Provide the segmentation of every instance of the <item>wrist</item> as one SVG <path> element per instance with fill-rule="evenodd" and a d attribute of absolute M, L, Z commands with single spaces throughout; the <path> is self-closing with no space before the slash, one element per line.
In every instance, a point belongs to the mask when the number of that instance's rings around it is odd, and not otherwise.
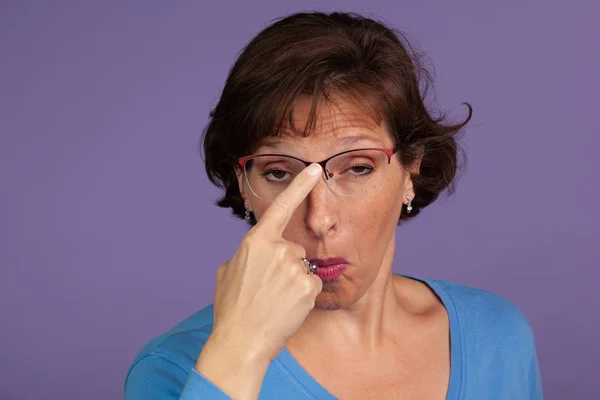
<path fill-rule="evenodd" d="M 255 335 L 241 334 L 242 331 L 246 332 L 249 330 L 235 331 L 233 333 L 216 329 L 212 332 L 207 341 L 206 345 L 210 345 L 212 348 L 217 349 L 235 357 L 237 362 L 243 365 L 251 365 L 268 366 L 269 364 L 276 355 L 272 355 L 268 345 L 265 341 L 264 335 Z"/>
<path fill-rule="evenodd" d="M 256 366 L 268 366 L 272 360 L 269 356 L 266 350 L 266 346 L 259 341 L 247 336 L 243 336 L 223 335 L 214 331 L 209 337 L 205 345 L 205 349 L 208 345 L 210 351 L 214 351 L 219 354 L 221 359 L 225 358 L 230 359 L 234 362 L 241 368 L 250 368 Z"/>
<path fill-rule="evenodd" d="M 237 399 L 257 399 L 264 377 L 271 360 L 250 343 L 245 343 L 235 338 L 211 334 L 204 347 L 196 363 L 195 369 L 208 380 L 232 398 Z"/>

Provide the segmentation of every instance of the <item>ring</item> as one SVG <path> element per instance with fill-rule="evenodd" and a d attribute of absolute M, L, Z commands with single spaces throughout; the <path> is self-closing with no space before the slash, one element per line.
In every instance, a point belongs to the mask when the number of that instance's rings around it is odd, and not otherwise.
<path fill-rule="evenodd" d="M 318 267 L 314 264 L 312 264 L 309 260 L 305 258 L 301 258 L 302 261 L 305 265 L 306 266 L 308 275 L 312 275 L 315 271 L 316 272 Z"/>

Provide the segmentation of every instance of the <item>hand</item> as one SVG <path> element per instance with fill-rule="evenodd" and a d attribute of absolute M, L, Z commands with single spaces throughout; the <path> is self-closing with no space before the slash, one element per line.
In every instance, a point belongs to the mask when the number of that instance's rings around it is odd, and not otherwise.
<path fill-rule="evenodd" d="M 301 245 L 287 241 L 282 236 L 284 230 L 295 210 L 310 192 L 321 177 L 322 169 L 318 164 L 313 164 L 303 170 L 273 202 L 265 212 L 260 220 L 244 237 L 238 249 L 230 261 L 220 267 L 218 271 L 214 305 L 213 340 L 226 341 L 229 345 L 252 347 L 253 354 L 261 359 L 269 362 L 275 358 L 298 329 L 314 306 L 316 297 L 322 291 L 322 281 L 318 276 L 307 273 L 307 269 L 301 258 L 306 256 L 306 251 Z"/>

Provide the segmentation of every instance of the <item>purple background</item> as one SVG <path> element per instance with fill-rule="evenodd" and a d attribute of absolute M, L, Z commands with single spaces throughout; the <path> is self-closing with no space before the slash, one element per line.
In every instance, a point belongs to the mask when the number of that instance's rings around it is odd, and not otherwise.
<path fill-rule="evenodd" d="M 246 3 L 229 1 L 64 1 L 48 2 L 0 1 L 0 347 L 0 399 L 121 399 L 124 375 L 136 352 L 151 338 L 212 301 L 215 268 L 231 256 L 247 226 L 212 204 L 218 193 L 206 180 L 197 145 L 210 108 L 216 102 L 228 70 L 241 47 L 271 19 L 300 9 L 351 10 L 382 16 L 389 23 L 407 32 L 428 54 L 437 70 L 437 103 L 457 118 L 464 116 L 463 100 L 473 103 L 475 114 L 464 141 L 469 155 L 469 168 L 455 195 L 434 205 L 399 231 L 395 272 L 452 280 L 498 292 L 521 305 L 535 331 L 547 399 L 600 399 L 598 372 L 599 282 L 598 184 L 600 33 L 597 1 L 440 1 L 356 0 L 287 2 L 263 0 Z"/>

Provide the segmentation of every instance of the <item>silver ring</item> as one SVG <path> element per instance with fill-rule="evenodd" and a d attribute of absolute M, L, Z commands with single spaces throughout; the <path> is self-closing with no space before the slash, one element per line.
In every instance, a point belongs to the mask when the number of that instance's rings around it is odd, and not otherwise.
<path fill-rule="evenodd" d="M 305 258 L 301 258 L 301 259 L 305 265 L 306 266 L 308 275 L 312 275 L 315 271 L 316 272 L 318 267 L 314 264 L 312 264 L 309 260 Z"/>

